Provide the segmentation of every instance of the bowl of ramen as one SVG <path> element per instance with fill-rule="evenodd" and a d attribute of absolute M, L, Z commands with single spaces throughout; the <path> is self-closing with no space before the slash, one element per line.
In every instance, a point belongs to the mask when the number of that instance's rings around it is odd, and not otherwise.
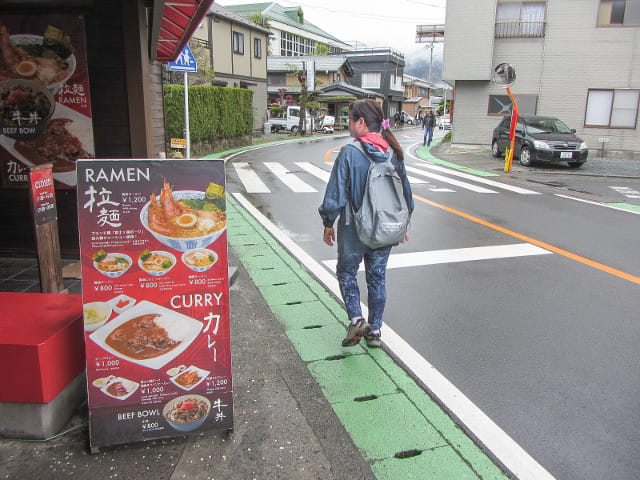
<path fill-rule="evenodd" d="M 48 124 L 54 112 L 55 106 L 55 101 L 53 96 L 47 88 L 36 82 L 28 80 L 8 80 L 0 83 L 0 126 L 2 134 L 16 140 L 28 140 L 40 136 Z"/>
<path fill-rule="evenodd" d="M 176 258 L 172 253 L 164 251 L 152 251 L 146 250 L 140 254 L 138 261 L 139 267 L 147 273 L 153 276 L 162 276 L 171 270 L 176 265 Z"/>
<path fill-rule="evenodd" d="M 112 314 L 112 308 L 107 302 L 91 302 L 83 305 L 84 327 L 85 331 L 93 331 L 105 324 Z"/>
<path fill-rule="evenodd" d="M 183 252 L 190 250 L 205 248 L 219 238 L 226 229 L 226 213 L 223 202 L 220 197 L 207 199 L 206 192 L 187 190 L 173 192 L 170 185 L 165 182 L 160 195 L 151 194 L 149 202 L 141 209 L 140 218 L 142 224 L 159 242 L 173 249 Z"/>
<path fill-rule="evenodd" d="M 218 260 L 218 255 L 212 250 L 202 248 L 200 249 L 189 250 L 183 253 L 182 258 L 182 262 L 195 272 L 203 272 L 211 268 Z"/>
<path fill-rule="evenodd" d="M 49 31 L 44 36 L 29 34 L 18 34 L 10 35 L 9 44 L 5 47 L 16 54 L 10 56 L 12 65 L 4 64 L 7 69 L 4 73 L 12 78 L 18 78 L 32 80 L 43 85 L 54 95 L 58 93 L 76 70 L 76 58 L 73 52 L 73 47 L 65 34 L 54 27 L 49 27 Z M 6 37 L 2 34 L 0 42 L 7 44 Z"/>
<path fill-rule="evenodd" d="M 201 426 L 205 421 L 210 411 L 211 405 L 209 400 L 205 397 L 198 395 L 185 395 L 176 398 L 170 401 L 164 406 L 162 414 L 166 421 L 175 429 L 183 432 L 195 430 Z"/>
<path fill-rule="evenodd" d="M 121 253 L 108 253 L 103 250 L 101 250 L 92 256 L 93 260 L 94 268 L 104 275 L 110 278 L 115 278 L 119 277 L 128 271 L 132 264 L 132 260 L 128 255 Z"/>

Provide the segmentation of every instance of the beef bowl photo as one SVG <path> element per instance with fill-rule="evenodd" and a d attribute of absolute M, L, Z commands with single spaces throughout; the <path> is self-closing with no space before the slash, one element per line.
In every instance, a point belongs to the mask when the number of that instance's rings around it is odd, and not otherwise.
<path fill-rule="evenodd" d="M 28 80 L 8 80 L 0 83 L 0 119 L 1 133 L 15 140 L 28 140 L 41 135 L 53 115 L 55 107 L 55 101 L 53 96 L 47 88 L 36 82 Z"/>
<path fill-rule="evenodd" d="M 203 425 L 210 411 L 211 405 L 209 400 L 205 397 L 198 395 L 185 395 L 176 398 L 167 403 L 164 407 L 162 413 L 164 418 L 175 430 L 185 432 L 194 430 Z"/>
<path fill-rule="evenodd" d="M 226 229 L 226 214 L 222 187 L 211 183 L 206 192 L 189 190 L 174 191 L 166 181 L 159 195 L 151 194 L 150 200 L 142 209 L 140 213 L 140 219 L 143 226 L 161 243 L 173 249 L 183 252 L 194 249 L 205 248 L 219 238 Z"/>

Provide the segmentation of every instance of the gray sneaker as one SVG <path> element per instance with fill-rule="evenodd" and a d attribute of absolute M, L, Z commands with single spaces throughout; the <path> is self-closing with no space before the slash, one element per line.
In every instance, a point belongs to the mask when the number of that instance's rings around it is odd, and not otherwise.
<path fill-rule="evenodd" d="M 368 347 L 373 348 L 379 348 L 381 345 L 381 335 L 380 333 L 376 334 L 370 333 L 368 332 L 364 334 Z"/>
<path fill-rule="evenodd" d="M 369 324 L 362 318 L 354 324 L 349 325 L 346 336 L 342 342 L 342 347 L 349 347 L 358 344 L 360 340 L 370 328 Z"/>

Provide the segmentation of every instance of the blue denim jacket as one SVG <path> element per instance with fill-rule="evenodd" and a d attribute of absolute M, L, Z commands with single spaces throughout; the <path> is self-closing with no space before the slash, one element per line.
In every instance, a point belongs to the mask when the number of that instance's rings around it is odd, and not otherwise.
<path fill-rule="evenodd" d="M 318 208 L 324 227 L 332 227 L 337 217 L 340 216 L 340 223 L 345 224 L 345 208 L 350 202 L 354 210 L 359 210 L 361 206 L 370 162 L 368 158 L 354 145 L 348 144 L 342 148 L 333 166 L 329 181 L 327 185 L 322 205 Z M 406 173 L 404 163 L 399 161 L 394 154 L 391 161 L 403 181 L 403 192 L 409 211 L 413 213 L 414 205 L 411 188 Z M 363 147 L 374 161 L 384 161 L 390 153 L 381 153 L 372 145 L 361 142 Z"/>

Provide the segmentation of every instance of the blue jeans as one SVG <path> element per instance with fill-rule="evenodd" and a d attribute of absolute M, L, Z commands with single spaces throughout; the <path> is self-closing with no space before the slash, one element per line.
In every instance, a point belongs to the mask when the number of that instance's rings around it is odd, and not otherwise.
<path fill-rule="evenodd" d="M 359 239 L 353 225 L 341 225 L 339 222 L 337 231 L 338 257 L 336 272 L 342 296 L 350 319 L 361 317 L 362 313 L 360 302 L 360 293 L 356 277 L 360 263 L 364 257 L 368 297 L 368 322 L 374 331 L 380 329 L 386 301 L 386 266 L 392 246 L 375 249 L 371 249 L 365 246 Z"/>
<path fill-rule="evenodd" d="M 433 127 L 431 126 L 426 126 L 425 129 L 423 143 L 425 143 L 429 146 L 431 142 L 433 137 Z"/>

